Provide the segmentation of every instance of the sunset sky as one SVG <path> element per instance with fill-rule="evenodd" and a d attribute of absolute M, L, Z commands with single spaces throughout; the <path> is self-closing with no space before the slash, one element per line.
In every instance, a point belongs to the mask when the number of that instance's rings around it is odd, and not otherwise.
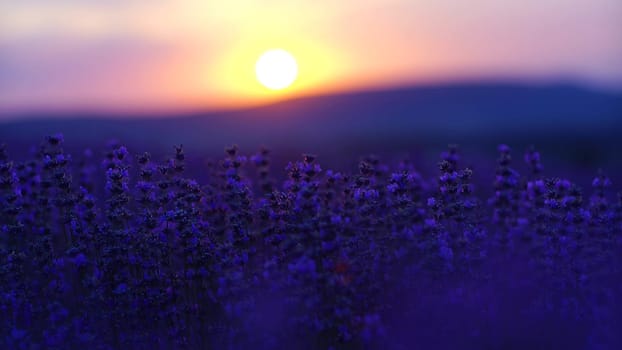
<path fill-rule="evenodd" d="M 514 1 L 490 0 L 222 0 L 0 0 L 0 112 L 39 110 L 91 109 L 104 110 L 162 110 L 239 107 L 295 96 L 428 82 L 507 78 L 530 81 L 573 80 L 608 89 L 622 89 L 622 2 L 618 0 L 528 0 Z M 291 87 L 277 92 L 266 89 L 257 82 L 254 71 L 255 61 L 265 50 L 281 47 L 294 55 L 299 64 L 299 76 Z"/>

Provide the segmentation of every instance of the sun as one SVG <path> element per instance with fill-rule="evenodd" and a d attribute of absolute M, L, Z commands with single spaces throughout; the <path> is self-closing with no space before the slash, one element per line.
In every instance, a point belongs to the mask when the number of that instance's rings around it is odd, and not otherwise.
<path fill-rule="evenodd" d="M 263 85 L 269 89 L 274 90 L 281 90 L 291 85 L 296 79 L 298 75 L 298 65 L 293 55 L 282 49 L 273 49 L 265 52 L 259 57 L 255 65 L 255 69 L 257 80 Z"/>

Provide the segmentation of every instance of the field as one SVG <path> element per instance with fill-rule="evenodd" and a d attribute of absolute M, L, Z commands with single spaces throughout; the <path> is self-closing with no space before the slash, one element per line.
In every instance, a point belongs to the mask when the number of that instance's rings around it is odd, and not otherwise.
<path fill-rule="evenodd" d="M 585 185 L 582 174 L 552 177 L 536 148 L 516 151 L 500 144 L 497 159 L 466 163 L 459 147 L 449 146 L 434 163 L 367 157 L 341 160 L 355 168 L 326 169 L 319 158 L 308 153 L 289 161 L 285 168 L 273 166 L 276 150 L 261 149 L 249 155 L 230 145 L 217 160 L 190 163 L 182 145 L 171 148 L 167 158 L 157 158 L 113 141 L 104 149 L 69 154 L 66 149 L 73 141 L 54 134 L 33 150 L 29 158 L 12 156 L 2 147 L 0 158 L 0 348 L 13 349 L 253 348 L 348 349 L 614 349 L 622 347 L 622 196 L 607 173 L 594 169 Z"/>
<path fill-rule="evenodd" d="M 160 0 L 156 1 L 0 0 L 0 350 L 622 350 L 622 37 L 622 0 L 513 1 L 397 0 Z"/>

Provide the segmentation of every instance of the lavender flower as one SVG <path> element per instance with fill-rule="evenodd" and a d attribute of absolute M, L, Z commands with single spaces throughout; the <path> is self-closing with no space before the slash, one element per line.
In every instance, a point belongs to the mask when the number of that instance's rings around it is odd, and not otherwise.
<path fill-rule="evenodd" d="M 0 347 L 14 349 L 57 348 L 331 348 L 406 348 L 413 333 L 419 346 L 438 347 L 439 341 L 449 348 L 504 346 L 496 341 L 514 336 L 508 329 L 521 329 L 521 339 L 533 336 L 557 348 L 556 327 L 567 327 L 574 343 L 594 344 L 598 338 L 615 345 L 620 336 L 607 326 L 619 323 L 621 230 L 622 226 L 622 195 L 615 196 L 616 177 L 599 172 L 585 192 L 570 179 L 546 177 L 540 154 L 532 147 L 524 154 L 528 170 L 523 176 L 512 168 L 510 148 L 501 144 L 495 174 L 477 176 L 478 165 L 466 167 L 457 145 L 443 151 L 436 175 L 428 178 L 426 165 L 407 161 L 383 163 L 377 156 L 363 156 L 354 172 L 322 168 L 316 155 L 306 154 L 286 166 L 285 171 L 271 173 L 272 153 L 264 148 L 248 159 L 235 145 L 225 149 L 224 159 L 196 169 L 180 144 L 161 162 L 147 152 L 133 156 L 119 142 L 112 142 L 103 157 L 102 168 L 93 167 L 96 151 L 74 158 L 65 152 L 62 134 L 48 137 L 31 160 L 12 160 L 1 146 L 0 150 Z M 493 177 L 492 188 L 477 179 Z M 199 180 L 189 178 L 189 173 L 200 173 Z"/>

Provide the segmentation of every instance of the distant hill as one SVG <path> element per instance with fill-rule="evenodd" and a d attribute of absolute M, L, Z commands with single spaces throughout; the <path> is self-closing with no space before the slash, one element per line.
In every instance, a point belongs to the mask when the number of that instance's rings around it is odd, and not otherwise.
<path fill-rule="evenodd" d="M 556 152 L 578 152 L 589 158 L 607 159 L 614 155 L 612 148 L 622 149 L 622 94 L 601 92 L 567 84 L 549 85 L 530 85 L 507 83 L 493 83 L 420 86 L 302 98 L 245 110 L 172 115 L 164 118 L 134 118 L 130 115 L 109 116 L 90 114 L 55 115 L 33 114 L 21 116 L 19 120 L 0 123 L 0 140 L 24 145 L 37 143 L 44 135 L 62 131 L 71 143 L 96 146 L 113 137 L 141 149 L 170 149 L 171 145 L 182 143 L 189 149 L 208 153 L 221 152 L 224 145 L 236 142 L 250 151 L 262 144 L 295 151 L 304 150 L 327 153 L 340 151 L 363 152 L 374 149 L 386 150 L 445 145 L 454 142 L 485 147 L 502 142 L 521 145 L 533 143 L 550 148 Z"/>

